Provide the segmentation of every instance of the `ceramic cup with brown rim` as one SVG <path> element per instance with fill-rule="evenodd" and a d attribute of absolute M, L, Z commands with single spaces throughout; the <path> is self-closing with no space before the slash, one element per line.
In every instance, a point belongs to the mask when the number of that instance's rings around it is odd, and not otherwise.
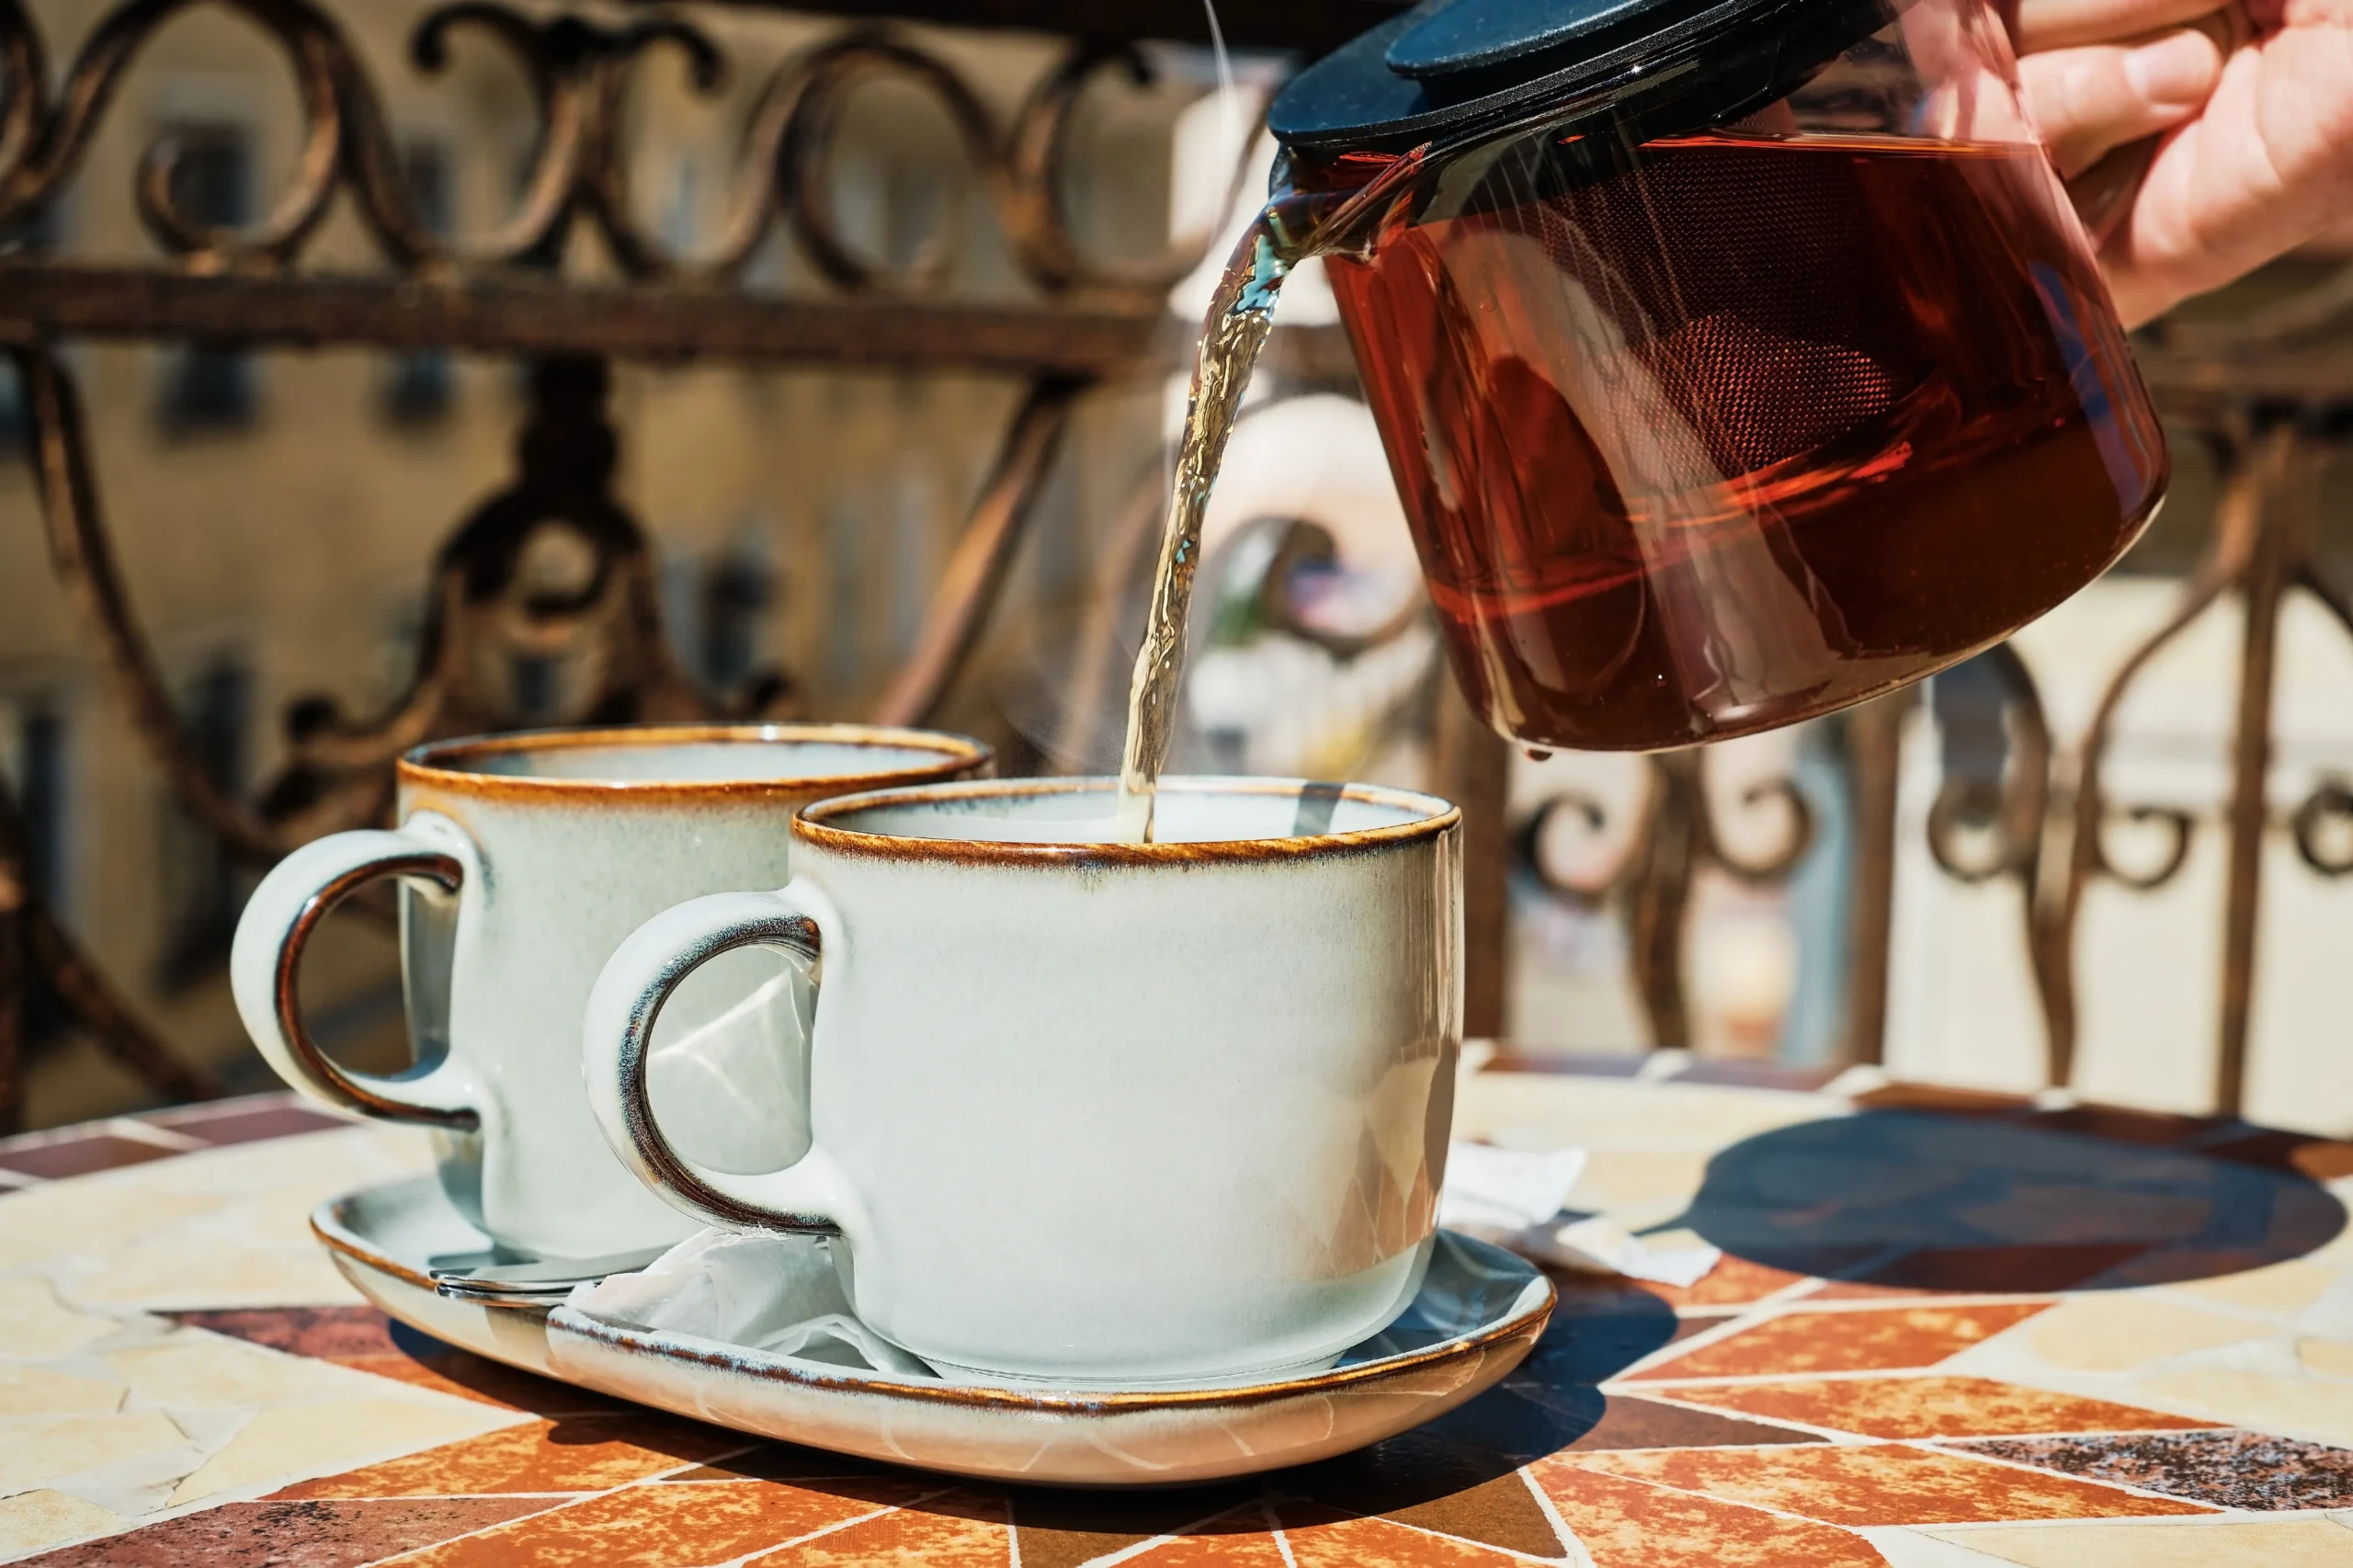
<path fill-rule="evenodd" d="M 438 743 L 414 750 L 398 764 L 400 827 L 337 834 L 294 851 L 265 878 L 242 916 L 231 961 L 240 1017 L 267 1060 L 290 1085 L 332 1108 L 440 1129 L 442 1176 L 454 1202 L 499 1244 L 539 1257 L 595 1258 L 656 1246 L 691 1232 L 692 1222 L 651 1196 L 606 1148 L 580 1086 L 580 1020 L 592 982 L 618 942 L 653 915 L 695 895 L 775 884 L 788 875 L 791 813 L 824 795 L 981 773 L 991 755 L 980 743 L 936 733 L 844 725 L 667 725 L 529 733 Z M 364 881 L 401 877 L 404 980 L 419 1065 L 406 1074 L 376 1077 L 339 1068 L 309 1036 L 296 997 L 296 978 L 304 946 L 327 909 Z M 707 1123 L 692 1104 L 676 1113 Z"/>
<path fill-rule="evenodd" d="M 794 880 L 781 891 L 708 896 L 657 916 L 622 944 L 597 984 L 586 1011 L 585 1063 L 590 1099 L 609 1140 L 650 1187 L 695 1217 L 738 1229 L 838 1229 L 834 1253 L 850 1301 L 865 1324 L 946 1371 L 1097 1385 L 1231 1378 L 1325 1362 L 1389 1323 L 1418 1290 L 1434 1231 L 1461 1025 L 1460 817 L 1444 801 L 1393 790 L 1230 778 L 1163 781 L 1153 845 L 1106 843 L 1115 783 L 1075 778 L 955 783 L 844 797 L 805 808 L 794 821 Z M 747 1176 L 681 1153 L 647 1092 L 647 1042 L 671 989 L 715 955 L 762 943 L 823 960 L 808 1060 L 809 1152 L 784 1169 Z"/>

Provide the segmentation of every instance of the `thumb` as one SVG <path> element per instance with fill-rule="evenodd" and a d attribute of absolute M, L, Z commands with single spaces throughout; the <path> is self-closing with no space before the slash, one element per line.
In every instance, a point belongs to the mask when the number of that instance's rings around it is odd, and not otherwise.
<path fill-rule="evenodd" d="M 2211 38 L 2200 29 L 2184 28 L 2133 45 L 2094 45 L 2043 51 L 2019 60 L 2020 80 L 2029 115 L 2043 136 L 2063 176 L 2075 176 L 2114 148 L 2171 129 L 2195 117 L 2221 78 L 2223 53 Z"/>

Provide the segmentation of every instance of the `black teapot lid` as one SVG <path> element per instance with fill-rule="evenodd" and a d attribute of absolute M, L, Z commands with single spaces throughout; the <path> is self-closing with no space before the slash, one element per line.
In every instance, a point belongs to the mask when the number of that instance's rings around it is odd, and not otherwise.
<path fill-rule="evenodd" d="M 1822 65 L 1887 24 L 1904 0 L 1427 0 L 1350 41 L 1294 76 L 1268 108 L 1268 127 L 1285 145 L 1313 152 L 1395 151 L 1514 119 L 1554 103 L 1580 111 L 1615 114 L 1672 101 L 1687 128 L 1697 129 L 1744 114 L 1786 95 Z"/>

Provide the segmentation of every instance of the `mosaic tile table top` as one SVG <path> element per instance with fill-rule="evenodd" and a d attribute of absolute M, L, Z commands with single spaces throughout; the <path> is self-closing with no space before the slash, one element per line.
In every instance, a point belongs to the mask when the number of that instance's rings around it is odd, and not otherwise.
<path fill-rule="evenodd" d="M 1728 1248 L 1724 1263 L 1686 1290 L 1562 1274 L 1563 1304 L 1539 1349 L 1506 1385 L 1435 1425 L 1341 1460 L 1221 1488 L 1098 1494 L 989 1488 L 855 1462 L 641 1410 L 476 1359 L 388 1323 L 352 1295 L 306 1233 L 308 1210 L 334 1192 L 424 1169 L 420 1135 L 345 1124 L 275 1098 L 181 1110 L 0 1144 L 0 1556 L 65 1565 L 833 1564 L 891 1562 L 1013 1567 L 1573 1563 L 1623 1568 L 2332 1565 L 2353 1564 L 2353 1239 L 2341 1235 L 2353 1146 L 2223 1122 L 1998 1101 L 1843 1078 L 1830 1086 L 1657 1062 L 1487 1072 L 1465 1085 L 1461 1131 L 1510 1146 L 1586 1146 L 1593 1158 L 1573 1201 L 1637 1226 L 1688 1226 Z"/>

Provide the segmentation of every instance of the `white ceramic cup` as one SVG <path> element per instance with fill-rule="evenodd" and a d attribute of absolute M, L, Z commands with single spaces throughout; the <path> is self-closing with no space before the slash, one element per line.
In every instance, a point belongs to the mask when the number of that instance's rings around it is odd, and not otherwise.
<path fill-rule="evenodd" d="M 539 1256 L 596 1258 L 659 1245 L 692 1232 L 693 1224 L 650 1195 L 607 1149 L 580 1086 L 580 1018 L 593 981 L 616 943 L 651 915 L 695 894 L 770 885 L 789 874 L 789 821 L 798 807 L 832 793 L 979 773 L 990 758 L 979 743 L 935 733 L 840 725 L 665 725 L 522 733 L 430 744 L 398 763 L 400 827 L 336 834 L 292 852 L 266 877 L 244 912 L 233 945 L 231 980 L 241 1017 L 266 1058 L 289 1085 L 332 1108 L 438 1130 L 443 1183 L 459 1207 L 498 1244 Z M 296 979 L 304 946 L 326 911 L 364 881 L 401 877 L 404 978 L 418 1066 L 397 1076 L 369 1075 L 339 1068 L 310 1038 L 297 1004 Z"/>
<path fill-rule="evenodd" d="M 1222 1378 L 1325 1362 L 1393 1319 L 1420 1288 L 1442 1178 L 1461 1023 L 1460 816 L 1446 801 L 1401 790 L 1279 780 L 1176 778 L 1161 785 L 1155 844 L 1107 844 L 1114 785 L 1089 779 L 989 780 L 861 794 L 806 807 L 794 821 L 794 880 L 780 892 L 706 896 L 655 917 L 620 946 L 590 995 L 584 1057 L 590 1100 L 613 1146 L 652 1187 L 696 1217 L 735 1229 L 839 1230 L 835 1254 L 851 1302 L 866 1324 L 947 1371 L 1091 1384 Z M 682 1155 L 658 1123 L 647 1092 L 647 1040 L 666 996 L 700 962 L 750 944 L 781 945 L 822 964 L 808 1064 L 809 1152 L 785 1169 L 747 1176 Z"/>

